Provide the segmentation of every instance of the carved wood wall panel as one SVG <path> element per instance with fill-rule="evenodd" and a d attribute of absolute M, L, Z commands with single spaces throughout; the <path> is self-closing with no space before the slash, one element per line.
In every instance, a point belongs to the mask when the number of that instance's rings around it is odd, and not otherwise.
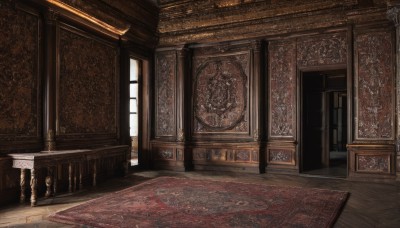
<path fill-rule="evenodd" d="M 292 41 L 286 41 L 282 42 L 271 42 L 269 46 L 269 111 L 269 138 L 279 138 L 283 137 L 288 138 L 295 138 L 296 96 L 296 44 Z"/>
<path fill-rule="evenodd" d="M 259 160 L 258 151 L 249 149 L 234 149 L 214 148 L 194 148 L 193 151 L 193 160 L 196 161 L 214 162 L 218 162 L 247 163 L 257 163 Z"/>
<path fill-rule="evenodd" d="M 347 37 L 346 33 L 335 33 L 333 34 L 328 34 L 309 37 L 299 39 L 297 43 L 297 61 L 299 67 L 310 66 L 326 65 L 335 64 L 347 64 Z"/>
<path fill-rule="evenodd" d="M 154 159 L 159 160 L 175 160 L 175 157 L 174 152 L 175 152 L 173 148 L 156 148 L 155 150 Z"/>
<path fill-rule="evenodd" d="M 394 69 L 393 67 L 394 57 L 393 53 L 394 49 L 393 37 L 391 32 L 380 31 L 362 34 L 357 35 L 355 48 L 356 50 L 356 67 L 357 71 L 356 78 L 356 99 L 358 100 L 356 112 L 356 139 L 383 140 L 389 140 L 394 139 L 394 77 Z"/>
<path fill-rule="evenodd" d="M 295 152 L 294 150 L 286 149 L 270 149 L 269 148 L 267 158 L 268 156 L 267 162 L 270 164 L 285 164 L 294 165 L 295 163 L 295 159 L 294 154 L 295 156 Z"/>
<path fill-rule="evenodd" d="M 391 144 L 383 144 L 379 145 L 369 144 L 353 144 L 348 146 L 349 156 L 349 176 L 361 176 L 378 174 L 380 176 L 385 175 L 389 176 L 395 174 L 396 165 L 395 152 L 395 145 Z"/>
<path fill-rule="evenodd" d="M 358 154 L 356 157 L 357 161 L 356 171 L 359 172 L 385 173 L 389 174 L 391 169 L 391 166 L 390 155 L 385 154 L 381 155 Z"/>
<path fill-rule="evenodd" d="M 249 133 L 248 113 L 249 75 L 249 71 L 250 55 L 248 51 L 232 53 L 221 55 L 220 49 L 216 48 L 206 48 L 194 52 L 193 71 L 193 128 L 194 134 L 203 133 Z"/>
<path fill-rule="evenodd" d="M 177 64 L 175 51 L 157 52 L 156 59 L 156 93 L 155 97 L 156 101 L 156 127 L 155 131 L 156 137 L 171 137 L 176 135 L 176 118 L 175 114 L 176 110 L 176 64 Z"/>
<path fill-rule="evenodd" d="M 0 138 L 6 140 L 20 141 L 24 139 L 37 139 L 41 137 L 41 100 L 39 66 L 39 53 L 41 48 L 39 42 L 39 38 L 41 33 L 40 20 L 38 16 L 14 8 L 15 1 L 7 0 L 1 1 L 0 12 L 0 114 Z"/>
<path fill-rule="evenodd" d="M 246 111 L 246 86 L 247 78 L 240 65 L 233 59 L 224 59 L 207 62 L 198 70 L 197 78 L 195 86 L 195 116 L 197 121 L 206 128 L 213 130 L 225 130 L 234 128 L 238 123 L 242 121 Z"/>
<path fill-rule="evenodd" d="M 58 88 L 59 86 L 58 101 L 58 135 L 72 135 L 77 134 L 81 135 L 92 134 L 111 134 L 115 136 L 117 133 L 118 110 L 117 112 L 118 86 L 119 81 L 117 76 L 118 58 L 118 49 L 108 44 L 85 35 L 61 28 L 60 30 L 59 45 L 60 54 Z"/>

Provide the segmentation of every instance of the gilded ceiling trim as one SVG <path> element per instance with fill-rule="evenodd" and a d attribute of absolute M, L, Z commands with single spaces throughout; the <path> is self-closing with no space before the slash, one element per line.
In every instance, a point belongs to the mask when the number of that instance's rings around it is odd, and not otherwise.
<path fill-rule="evenodd" d="M 107 23 L 82 11 L 62 2 L 59 0 L 45 0 L 48 2 L 77 16 L 94 24 L 100 27 L 105 29 L 110 32 L 114 34 L 122 36 L 123 35 L 130 29 L 130 25 L 125 28 L 118 28 Z"/>

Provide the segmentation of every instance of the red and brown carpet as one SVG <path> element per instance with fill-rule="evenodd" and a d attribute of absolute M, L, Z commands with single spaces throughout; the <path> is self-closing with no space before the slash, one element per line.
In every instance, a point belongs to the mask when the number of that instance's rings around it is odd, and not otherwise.
<path fill-rule="evenodd" d="M 332 227 L 347 198 L 347 192 L 291 187 L 269 186 L 270 185 L 186 179 L 182 178 L 160 177 L 118 192 L 109 194 L 102 197 L 62 211 L 50 216 L 50 220 L 63 223 L 101 227 L 319 227 Z"/>

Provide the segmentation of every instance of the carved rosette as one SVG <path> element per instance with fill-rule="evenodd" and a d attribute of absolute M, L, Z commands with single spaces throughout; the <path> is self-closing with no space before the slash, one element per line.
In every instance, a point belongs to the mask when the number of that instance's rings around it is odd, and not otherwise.
<path fill-rule="evenodd" d="M 169 52 L 158 53 L 156 57 L 156 67 L 157 65 L 156 74 L 156 113 L 156 136 L 173 136 L 175 133 L 175 96 L 176 64 L 176 56 L 174 51 Z"/>
<path fill-rule="evenodd" d="M 97 40 L 61 28 L 60 33 L 60 56 L 59 97 L 59 134 L 86 134 L 97 133 L 116 134 L 117 124 L 116 126 L 117 118 L 116 114 L 117 106 L 116 102 L 117 92 L 117 76 L 116 72 L 117 64 L 117 48 Z"/>
<path fill-rule="evenodd" d="M 347 64 L 347 38 L 346 33 L 334 33 L 336 34 L 321 35 L 308 38 L 301 39 L 298 41 L 297 52 L 297 58 L 298 66 L 316 66 L 320 65 L 341 64 Z"/>
<path fill-rule="evenodd" d="M 41 108 L 38 101 L 38 88 L 39 84 L 38 67 L 39 39 L 39 18 L 31 14 L 18 10 L 14 8 L 15 1 L 9 0 L 2 0 L 0 10 L 0 94 L 0 137 L 5 138 L 11 137 L 14 141 L 16 137 L 37 137 L 40 131 L 38 128 L 40 124 L 40 112 Z"/>
<path fill-rule="evenodd" d="M 270 90 L 270 137 L 294 137 L 295 128 L 294 124 L 296 107 L 295 102 L 296 70 L 296 58 L 295 60 L 296 47 L 294 42 L 288 41 L 290 42 L 271 42 L 269 49 L 269 54 L 270 84 L 269 82 Z"/>
<path fill-rule="evenodd" d="M 197 121 L 205 128 L 209 131 L 216 131 L 231 130 L 240 124 L 243 120 L 246 113 L 247 99 L 247 77 L 242 67 L 242 65 L 232 58 L 219 58 L 221 59 L 212 60 L 205 62 L 197 71 L 194 89 L 194 115 Z"/>
<path fill-rule="evenodd" d="M 394 111 L 393 88 L 394 81 L 393 62 L 393 51 L 392 34 L 389 32 L 375 32 L 356 36 L 356 47 L 358 62 L 358 76 L 356 80 L 357 84 L 357 96 L 358 100 L 357 111 L 357 130 L 356 134 L 358 139 L 392 139 L 394 132 L 393 128 L 394 124 L 393 115 Z"/>

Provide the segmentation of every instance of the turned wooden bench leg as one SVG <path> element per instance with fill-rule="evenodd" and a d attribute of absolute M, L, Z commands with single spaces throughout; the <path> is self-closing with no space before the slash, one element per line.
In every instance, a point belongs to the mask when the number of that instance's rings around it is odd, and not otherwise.
<path fill-rule="evenodd" d="M 31 189 L 31 205 L 32 207 L 37 205 L 37 178 L 35 172 L 36 172 L 35 169 L 31 169 L 31 179 L 30 183 Z"/>
<path fill-rule="evenodd" d="M 49 198 L 52 194 L 53 175 L 53 169 L 52 167 L 48 167 L 48 175 L 46 177 L 45 182 L 47 189 L 46 188 L 45 198 Z"/>
<path fill-rule="evenodd" d="M 26 181 L 25 179 L 26 169 L 21 169 L 20 180 L 21 193 L 20 196 L 20 203 L 24 203 L 26 199 L 25 191 L 26 187 Z"/>

